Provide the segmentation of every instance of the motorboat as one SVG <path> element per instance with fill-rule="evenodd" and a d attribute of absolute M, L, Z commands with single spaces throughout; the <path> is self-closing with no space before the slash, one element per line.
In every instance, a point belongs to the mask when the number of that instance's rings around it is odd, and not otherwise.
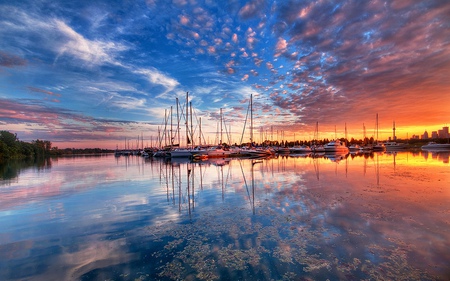
<path fill-rule="evenodd" d="M 315 144 L 311 146 L 311 151 L 315 153 L 318 153 L 325 152 L 325 149 L 323 145 L 319 145 Z"/>
<path fill-rule="evenodd" d="M 361 150 L 361 146 L 357 144 L 353 144 L 349 146 L 350 153 L 351 152 L 359 152 Z"/>
<path fill-rule="evenodd" d="M 385 147 L 384 143 L 374 143 L 372 147 L 372 150 L 375 151 L 385 151 L 386 149 L 386 145 Z"/>
<path fill-rule="evenodd" d="M 393 151 L 404 150 L 408 148 L 407 144 L 403 143 L 399 143 L 391 141 L 389 141 L 384 143 L 385 149 L 388 151 Z"/>
<path fill-rule="evenodd" d="M 177 158 L 179 157 L 188 158 L 192 156 L 191 150 L 189 149 L 181 148 L 177 148 L 168 152 L 166 155 L 170 156 L 172 158 Z"/>
<path fill-rule="evenodd" d="M 220 145 L 216 146 L 213 146 L 207 149 L 207 154 L 209 158 L 214 157 L 228 157 L 231 155 L 231 151 L 227 149 Z"/>
<path fill-rule="evenodd" d="M 295 146 L 290 148 L 290 153 L 294 153 L 292 154 L 299 153 L 308 153 L 312 151 L 310 147 L 306 145 L 301 145 L 303 146 Z"/>
<path fill-rule="evenodd" d="M 324 147 L 325 152 L 328 153 L 332 152 L 333 153 L 348 153 L 349 151 L 348 147 L 343 143 L 339 140 L 335 140 L 326 144 Z"/>
<path fill-rule="evenodd" d="M 272 155 L 274 154 L 274 150 L 270 149 L 271 148 L 255 147 L 251 147 L 249 148 L 243 148 L 240 153 L 244 155 L 261 157 L 262 156 L 267 156 Z"/>
<path fill-rule="evenodd" d="M 430 142 L 427 144 L 422 146 L 421 149 L 424 150 L 450 150 L 450 143 L 447 143 L 443 144 L 434 142 Z"/>

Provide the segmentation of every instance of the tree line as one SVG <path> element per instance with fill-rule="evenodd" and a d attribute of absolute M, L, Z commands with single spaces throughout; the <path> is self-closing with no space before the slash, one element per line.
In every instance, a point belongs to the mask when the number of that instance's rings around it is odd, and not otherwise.
<path fill-rule="evenodd" d="M 47 140 L 39 140 L 39 139 L 28 142 L 20 141 L 17 136 L 17 134 L 14 134 L 8 131 L 2 130 L 4 131 L 0 131 L 0 160 L 9 159 L 15 159 L 36 158 L 52 156 L 65 155 L 85 154 L 104 153 L 111 153 L 111 150 L 96 148 L 76 149 L 74 148 L 58 149 L 58 147 L 52 147 L 52 143 Z"/>
<path fill-rule="evenodd" d="M 33 140 L 31 143 L 29 142 L 20 141 L 17 137 L 17 134 L 14 134 L 8 131 L 0 131 L 0 159 L 26 158 L 30 158 L 44 156 L 51 154 L 52 146 L 52 142 L 45 140 Z"/>

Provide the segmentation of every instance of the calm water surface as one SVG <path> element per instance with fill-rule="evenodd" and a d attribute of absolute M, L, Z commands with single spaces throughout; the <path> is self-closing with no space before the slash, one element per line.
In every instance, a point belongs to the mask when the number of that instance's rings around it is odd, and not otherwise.
<path fill-rule="evenodd" d="M 196 163 L 181 161 L 146 160 L 137 156 L 115 157 L 111 155 L 52 159 L 38 164 L 10 162 L 0 165 L 0 280 L 337 280 L 448 280 L 450 276 L 450 174 L 449 153 L 403 152 L 395 154 L 350 155 L 345 157 L 281 156 L 269 159 L 220 159 Z"/>

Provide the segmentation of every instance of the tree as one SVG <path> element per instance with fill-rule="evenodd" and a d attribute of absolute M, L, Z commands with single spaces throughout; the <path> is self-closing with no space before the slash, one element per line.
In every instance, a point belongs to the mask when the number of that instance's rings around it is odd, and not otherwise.
<path fill-rule="evenodd" d="M 17 135 L 15 134 L 13 134 L 7 131 L 0 131 L 0 141 L 1 141 L 7 145 L 9 147 L 15 147 L 16 145 L 17 139 Z"/>

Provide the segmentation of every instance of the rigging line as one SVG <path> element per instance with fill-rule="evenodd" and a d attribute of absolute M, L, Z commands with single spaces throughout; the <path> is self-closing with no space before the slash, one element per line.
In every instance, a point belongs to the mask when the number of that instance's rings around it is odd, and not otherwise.
<path fill-rule="evenodd" d="M 249 113 L 250 109 L 250 103 L 249 103 L 246 116 L 243 129 L 241 137 L 240 144 L 244 143 L 243 142 L 243 138 L 246 126 Z"/>

